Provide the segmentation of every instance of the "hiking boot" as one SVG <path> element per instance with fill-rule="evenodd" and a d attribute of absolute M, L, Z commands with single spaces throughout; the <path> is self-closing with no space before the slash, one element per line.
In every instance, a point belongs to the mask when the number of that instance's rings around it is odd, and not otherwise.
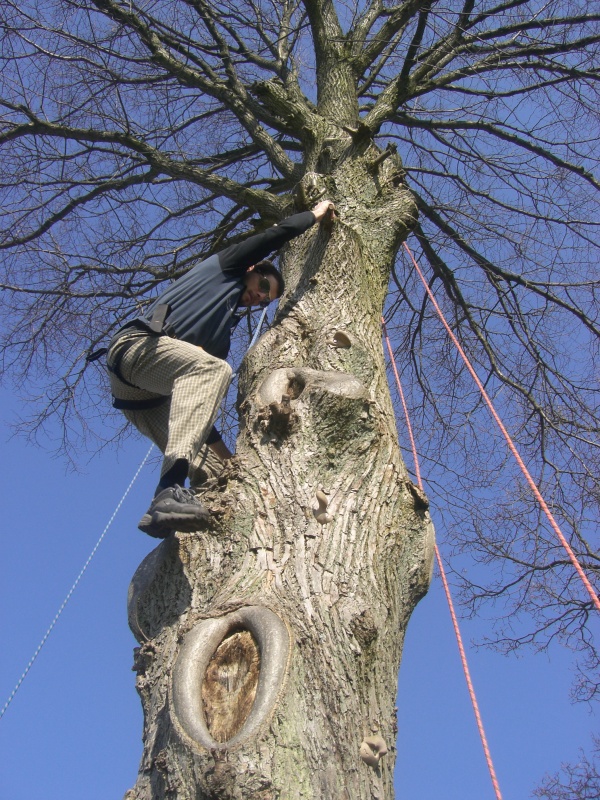
<path fill-rule="evenodd" d="M 208 510 L 196 498 L 191 491 L 176 485 L 162 490 L 153 500 L 150 507 L 138 524 L 138 528 L 154 538 L 165 538 L 175 531 L 186 532 L 195 532 L 205 527 L 210 517 Z"/>

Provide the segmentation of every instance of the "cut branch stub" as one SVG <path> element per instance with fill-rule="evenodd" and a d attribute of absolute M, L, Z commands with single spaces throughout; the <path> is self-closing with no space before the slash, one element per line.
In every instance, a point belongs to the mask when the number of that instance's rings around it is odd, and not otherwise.
<path fill-rule="evenodd" d="M 306 436 L 309 430 L 319 454 L 325 461 L 330 461 L 334 451 L 346 458 L 350 457 L 349 447 L 364 447 L 366 442 L 374 435 L 374 426 L 369 410 L 368 392 L 364 383 L 355 376 L 345 372 L 332 370 L 325 371 L 303 368 L 280 368 L 269 374 L 258 388 L 252 406 L 254 419 L 252 424 L 248 426 L 258 434 L 267 434 L 267 441 L 278 444 L 291 435 L 300 432 Z M 282 397 L 289 397 L 290 414 L 282 414 L 282 410 L 287 410 L 287 403 L 283 406 Z"/>
<path fill-rule="evenodd" d="M 389 157 L 397 152 L 397 148 L 395 144 L 388 143 L 386 149 L 380 153 L 371 161 L 367 163 L 367 169 L 372 172 L 376 172 L 381 164 Z"/>
<path fill-rule="evenodd" d="M 272 432 L 281 435 L 290 429 L 295 420 L 295 416 L 292 412 L 291 399 L 288 394 L 283 394 L 279 403 L 273 402 L 269 404 L 270 418 L 270 422 L 269 427 Z"/>
<path fill-rule="evenodd" d="M 169 624 L 187 609 L 191 601 L 191 588 L 185 574 L 179 553 L 179 543 L 176 537 L 169 537 L 145 557 L 134 574 L 129 586 L 127 606 L 129 627 L 139 643 L 143 643 L 158 636 L 164 627 Z"/>
<path fill-rule="evenodd" d="M 407 479 L 406 484 L 413 498 L 415 510 L 427 510 L 429 507 L 429 501 L 424 491 L 420 487 Z"/>
<path fill-rule="evenodd" d="M 172 683 L 171 717 L 180 734 L 194 748 L 202 747 L 210 751 L 222 749 L 228 750 L 257 735 L 273 711 L 285 678 L 290 650 L 290 639 L 286 626 L 278 616 L 268 609 L 256 606 L 248 606 L 220 617 L 201 621 L 186 636 L 174 667 Z M 241 680 L 228 681 L 233 691 L 227 691 L 227 672 L 244 672 Z M 234 640 L 235 633 L 244 634 Z"/>
<path fill-rule="evenodd" d="M 137 641 L 142 643 L 148 640 L 155 632 L 146 631 L 143 624 L 139 618 L 139 602 L 143 593 L 149 588 L 155 577 L 158 569 L 165 557 L 165 547 L 160 545 L 147 555 L 138 567 L 129 585 L 127 605 L 129 626 Z"/>
<path fill-rule="evenodd" d="M 349 374 L 337 371 L 323 371 L 306 368 L 300 368 L 290 369 L 282 368 L 274 371 L 264 380 L 257 392 L 258 405 L 262 407 L 269 406 L 273 403 L 279 403 L 284 395 L 290 396 L 290 400 L 297 400 L 304 391 L 312 389 L 321 389 L 333 394 L 353 399 L 362 399 L 366 397 L 366 390 L 361 381 Z"/>

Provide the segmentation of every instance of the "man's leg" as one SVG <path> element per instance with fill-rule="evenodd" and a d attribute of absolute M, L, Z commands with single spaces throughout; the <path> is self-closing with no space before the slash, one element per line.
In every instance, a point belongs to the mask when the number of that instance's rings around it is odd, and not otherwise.
<path fill-rule="evenodd" d="M 206 522 L 207 512 L 191 494 L 182 488 L 191 464 L 197 457 L 211 428 L 231 377 L 231 369 L 227 363 L 211 356 L 195 346 L 168 338 L 133 334 L 134 343 L 123 354 L 119 362 L 119 372 L 126 381 L 138 388 L 129 388 L 129 394 L 138 392 L 150 398 L 171 395 L 164 404 L 152 409 L 124 411 L 125 415 L 140 431 L 157 443 L 165 456 L 155 499 L 140 524 L 143 530 L 155 536 L 165 536 L 174 528 L 181 530 L 196 530 Z M 126 386 L 111 376 L 114 394 L 121 397 Z"/>
<path fill-rule="evenodd" d="M 123 346 L 131 342 L 137 342 L 146 338 L 147 334 L 132 328 L 109 347 L 107 362 L 109 369 L 109 378 L 113 397 L 126 403 L 141 405 L 153 401 L 158 401 L 157 406 L 146 408 L 124 408 L 120 409 L 128 421 L 132 423 L 137 430 L 156 444 L 160 451 L 164 454 L 168 439 L 168 428 L 170 409 L 170 395 L 150 392 L 138 386 L 133 386 L 120 380 L 119 375 L 127 380 L 126 376 L 120 370 Z M 118 374 L 113 370 L 116 362 L 119 367 Z"/>

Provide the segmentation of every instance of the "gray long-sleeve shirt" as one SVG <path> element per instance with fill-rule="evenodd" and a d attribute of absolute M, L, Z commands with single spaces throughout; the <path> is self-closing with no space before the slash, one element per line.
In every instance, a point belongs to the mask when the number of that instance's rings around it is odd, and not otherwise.
<path fill-rule="evenodd" d="M 235 323 L 234 315 L 245 287 L 244 276 L 248 268 L 264 258 L 290 240 L 302 234 L 315 223 L 315 215 L 309 210 L 287 218 L 277 225 L 270 228 L 201 261 L 167 288 L 137 321 L 148 326 L 157 305 L 168 304 L 170 310 L 165 322 L 165 330 L 174 334 L 177 339 L 200 346 L 213 356 L 224 359 L 229 352 L 231 330 Z"/>

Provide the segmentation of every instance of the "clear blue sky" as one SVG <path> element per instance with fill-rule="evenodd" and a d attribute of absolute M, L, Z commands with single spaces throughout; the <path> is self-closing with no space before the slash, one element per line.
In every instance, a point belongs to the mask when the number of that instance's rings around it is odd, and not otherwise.
<path fill-rule="evenodd" d="M 126 602 L 128 583 L 140 561 L 157 544 L 135 528 L 156 483 L 156 463 L 145 468 L 33 668 L 0 723 L 0 800 L 108 800 L 121 797 L 134 783 L 141 751 L 142 714 L 131 669 L 134 639 L 127 626 Z M 4 466 L 2 486 L 3 538 L 0 593 L 2 648 L 0 664 L 0 707 L 5 702 L 147 450 L 147 442 L 131 439 L 118 455 L 109 450 L 93 460 L 80 474 L 67 473 L 63 462 L 19 439 L 9 439 L 8 424 L 19 406 L 10 393 L 1 392 Z M 421 603 L 410 622 L 400 678 L 399 705 L 399 749 L 396 784 L 398 800 L 480 800 L 494 797 L 478 737 L 440 582 L 437 577 L 428 596 Z M 485 651 L 469 651 L 472 672 L 504 800 L 526 799 L 545 772 L 557 769 L 561 761 L 576 760 L 579 746 L 586 746 L 597 722 L 586 707 L 570 705 L 567 694 L 573 676 L 571 655 L 556 647 L 549 657 L 543 655 L 509 658 Z M 463 624 L 465 641 L 482 636 L 488 622 L 479 620 Z M 443 528 L 437 519 L 439 547 L 444 551 Z"/>

